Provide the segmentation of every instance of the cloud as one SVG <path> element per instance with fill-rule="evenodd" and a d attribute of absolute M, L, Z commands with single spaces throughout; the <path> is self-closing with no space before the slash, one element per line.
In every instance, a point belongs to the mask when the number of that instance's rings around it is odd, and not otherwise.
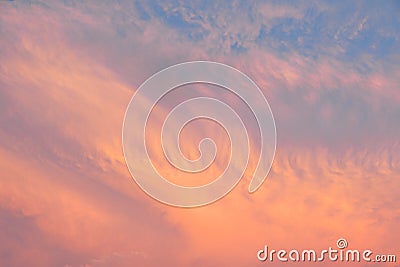
<path fill-rule="evenodd" d="M 347 6 L 299 3 L 299 9 L 287 5 L 269 4 L 261 6 L 239 3 L 202 5 L 194 4 L 178 5 L 168 3 L 138 4 L 127 2 L 95 5 L 71 1 L 64 3 L 2 3 L 7 11 L 0 14 L 0 123 L 0 220 L 3 231 L 0 235 L 1 264 L 16 266 L 131 266 L 135 264 L 143 266 L 175 265 L 184 266 L 257 266 L 256 251 L 266 244 L 279 248 L 323 248 L 334 245 L 339 236 L 346 236 L 352 248 L 367 248 L 392 253 L 398 251 L 397 228 L 400 218 L 397 197 L 400 173 L 399 142 L 399 92 L 400 74 L 395 46 L 383 42 L 398 44 L 397 17 L 374 15 L 376 11 L 363 5 L 357 15 L 352 11 L 341 13 Z M 270 175 L 261 189 L 251 196 L 246 191 L 258 156 L 255 126 L 249 123 L 253 145 L 250 164 L 243 181 L 228 195 L 217 203 L 198 209 L 178 209 L 162 205 L 144 194 L 132 181 L 124 163 L 121 146 L 121 128 L 125 109 L 135 89 L 152 74 L 172 64 L 197 59 L 206 59 L 224 62 L 236 67 L 253 78 L 266 95 L 275 116 L 278 134 L 277 155 Z M 188 130 L 183 139 L 191 142 L 183 149 L 191 156 L 197 155 L 196 140 L 209 133 L 221 145 L 225 137 L 213 126 L 200 124 Z M 243 103 L 212 88 L 199 88 L 195 93 L 219 97 L 246 114 Z M 222 157 L 221 162 L 198 178 L 206 183 L 225 166 Z M 192 95 L 178 94 L 164 100 L 158 119 L 178 98 Z M 374 32 L 373 39 L 364 39 L 365 47 L 354 41 Z M 159 142 L 151 142 L 151 149 L 160 154 Z M 360 48 L 358 56 L 351 56 L 353 45 Z M 163 167 L 162 172 L 175 175 L 176 171 Z M 389 59 L 382 56 L 382 50 L 388 47 Z M 347 38 L 357 31 L 352 42 Z M 390 7 L 383 5 L 378 14 Z M 263 24 L 265 30 L 257 40 Z M 303 38 L 300 46 L 297 37 Z"/>

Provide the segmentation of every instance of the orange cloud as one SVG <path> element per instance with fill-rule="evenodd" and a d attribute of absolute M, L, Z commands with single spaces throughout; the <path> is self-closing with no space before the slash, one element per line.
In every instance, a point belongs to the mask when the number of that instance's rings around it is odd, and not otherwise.
<path fill-rule="evenodd" d="M 231 57 L 218 55 L 210 56 L 207 48 L 193 47 L 183 41 L 159 45 L 161 32 L 168 29 L 159 23 L 145 27 L 143 34 L 126 42 L 139 46 L 134 52 L 124 41 L 100 44 L 103 35 L 110 39 L 114 33 L 108 24 L 100 22 L 95 15 L 63 7 L 72 21 L 38 7 L 18 9 L 8 8 L 0 16 L 7 34 L 1 42 L 0 67 L 0 218 L 3 231 L 0 235 L 0 250 L 10 256 L 0 259 L 0 265 L 27 266 L 257 266 L 256 252 L 266 244 L 274 248 L 321 249 L 334 245 L 338 237 L 346 237 L 352 248 L 375 250 L 379 253 L 396 253 L 399 249 L 399 204 L 397 198 L 400 174 L 398 110 L 399 98 L 397 87 L 399 80 L 399 70 L 385 71 L 377 65 L 373 73 L 361 74 L 348 64 L 329 58 L 313 60 L 293 53 L 287 58 L 254 48 L 244 56 Z M 212 205 L 194 209 L 179 209 L 163 205 L 150 198 L 134 184 L 125 166 L 121 145 L 121 129 L 125 108 L 136 86 L 154 72 L 177 61 L 198 59 L 213 58 L 233 65 L 247 73 L 263 89 L 276 117 L 278 136 L 277 154 L 270 174 L 264 185 L 254 194 L 248 194 L 247 188 L 258 158 L 257 141 L 254 124 L 249 123 L 252 149 L 250 163 L 243 180 L 230 194 Z M 227 151 L 226 136 L 214 124 L 200 124 L 183 132 L 184 151 L 191 157 L 198 155 L 197 142 L 205 134 L 213 136 L 220 148 L 216 165 L 188 181 L 189 185 L 209 182 L 225 167 Z M 211 88 L 201 88 L 198 93 L 221 97 L 247 115 L 243 103 L 227 95 L 215 93 Z M 172 181 L 186 183 L 160 156 L 156 164 Z M 94 36 L 93 48 L 80 39 L 80 34 L 73 32 L 83 26 Z M 155 155 L 161 155 L 160 143 L 155 130 L 149 147 Z M 155 120 L 155 129 L 172 99 L 168 99 Z M 136 56 L 146 50 L 146 44 L 155 50 L 153 57 Z"/>

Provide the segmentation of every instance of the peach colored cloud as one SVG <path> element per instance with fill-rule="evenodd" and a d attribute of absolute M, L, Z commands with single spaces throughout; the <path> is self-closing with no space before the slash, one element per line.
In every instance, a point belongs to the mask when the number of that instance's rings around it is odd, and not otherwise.
<path fill-rule="evenodd" d="M 246 54 L 235 57 L 208 53 L 213 45 L 191 47 L 185 40 L 163 41 L 159 33 L 167 29 L 159 23 L 145 26 L 140 36 L 112 41 L 114 30 L 108 23 L 80 10 L 55 5 L 67 15 L 40 7 L 9 8 L 0 14 L 4 36 L 0 42 L 0 110 L 0 223 L 2 230 L 0 239 L 0 265 L 23 266 L 258 266 L 255 253 L 266 244 L 275 248 L 322 249 L 334 245 L 338 237 L 346 237 L 352 248 L 372 249 L 378 253 L 397 253 L 400 249 L 398 240 L 400 213 L 397 196 L 400 183 L 399 126 L 396 122 L 399 101 L 399 70 L 377 65 L 372 73 L 362 75 L 349 64 L 331 58 L 309 59 L 293 52 L 286 58 L 269 51 L 253 49 Z M 278 133 L 277 153 L 271 173 L 264 185 L 254 194 L 247 194 L 247 188 L 257 157 L 257 140 L 253 140 L 251 162 L 243 180 L 230 194 L 215 204 L 196 209 L 178 209 L 160 204 L 143 193 L 132 181 L 124 163 L 121 146 L 121 129 L 125 108 L 135 88 L 152 73 L 170 64 L 199 58 L 217 60 L 231 64 L 250 75 L 264 91 L 275 115 Z M 224 165 L 223 158 L 200 182 L 209 181 Z M 214 135 L 222 145 L 224 137 L 215 128 L 207 126 L 204 133 Z M 200 135 L 195 126 L 185 137 L 195 144 Z M 78 27 L 84 27 L 97 41 L 90 42 L 82 37 Z M 195 156 L 197 152 L 195 145 L 184 148 L 189 155 Z M 160 151 L 159 141 L 149 143 L 157 155 Z M 164 173 L 176 175 L 176 171 L 165 167 Z M 216 94 L 211 90 L 202 88 L 206 95 Z M 229 103 L 238 101 L 223 95 Z M 180 37 L 171 30 L 171 39 Z M 179 180 L 180 176 L 173 176 L 171 180 Z M 137 50 L 129 49 L 132 42 Z M 150 46 L 151 53 L 144 48 Z"/>

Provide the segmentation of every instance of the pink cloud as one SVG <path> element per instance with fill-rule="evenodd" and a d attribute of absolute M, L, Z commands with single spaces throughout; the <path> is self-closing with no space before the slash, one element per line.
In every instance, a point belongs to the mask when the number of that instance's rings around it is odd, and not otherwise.
<path fill-rule="evenodd" d="M 1 43 L 0 68 L 1 121 L 0 134 L 0 201 L 2 224 L 9 233 L 0 235 L 0 250 L 8 253 L 9 257 L 0 259 L 0 264 L 18 266 L 35 265 L 96 266 L 156 266 L 162 265 L 199 266 L 246 266 L 258 264 L 255 253 L 266 243 L 277 248 L 322 248 L 333 245 L 340 236 L 346 236 L 352 247 L 377 249 L 382 252 L 393 253 L 399 250 L 398 235 L 399 211 L 397 197 L 400 173 L 398 127 L 393 120 L 400 100 L 397 88 L 399 81 L 398 68 L 387 72 L 378 65 L 373 73 L 360 74 L 349 65 L 331 58 L 309 59 L 294 53 L 287 57 L 275 55 L 272 51 L 252 49 L 245 55 L 234 57 L 212 54 L 214 44 L 204 41 L 200 47 L 178 39 L 179 35 L 160 23 L 146 24 L 140 36 L 128 36 L 129 41 L 114 40 L 102 44 L 101 36 L 112 39 L 113 27 L 92 15 L 72 8 L 60 8 L 68 14 L 68 21 L 58 13 L 36 8 L 9 9 L 0 16 L 7 34 Z M 121 146 L 121 129 L 125 108 L 135 88 L 151 74 L 171 64 L 192 59 L 211 59 L 228 63 L 249 74 L 263 90 L 276 117 L 278 133 L 277 155 L 270 175 L 261 189 L 250 196 L 246 190 L 259 153 L 253 148 L 251 162 L 243 180 L 227 197 L 212 205 L 197 209 L 178 209 L 160 204 L 146 195 L 133 183 L 125 166 Z M 334 119 L 338 113 L 347 115 L 339 126 L 360 125 L 361 130 L 344 128 L 324 133 L 324 127 L 336 126 Z M 90 30 L 101 41 L 93 42 L 74 33 L 80 26 Z M 225 164 L 221 163 L 199 177 L 203 183 L 219 172 Z M 364 131 L 363 110 L 370 111 L 367 120 L 372 132 Z M 173 176 L 171 180 L 180 178 L 174 170 L 164 167 L 162 171 Z M 189 129 L 187 137 L 199 138 L 199 131 Z M 159 155 L 159 142 L 151 142 L 151 148 Z M 197 153 L 195 145 L 185 149 L 192 156 Z M 27 228 L 19 237 L 24 242 L 18 243 L 15 234 Z M 168 31 L 171 41 L 165 41 L 164 31 Z M 212 96 L 213 91 L 202 88 L 203 92 Z M 216 136 L 215 128 L 204 127 Z M 223 136 L 219 135 L 216 140 L 223 144 Z M 223 96 L 233 103 L 238 100 Z M 352 140 L 361 140 L 361 146 Z M 384 108 L 389 109 L 389 118 Z"/>

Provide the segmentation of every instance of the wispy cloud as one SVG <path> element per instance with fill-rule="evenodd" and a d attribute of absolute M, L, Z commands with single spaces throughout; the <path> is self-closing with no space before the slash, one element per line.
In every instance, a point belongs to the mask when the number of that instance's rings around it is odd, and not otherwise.
<path fill-rule="evenodd" d="M 324 247 L 334 244 L 339 236 L 346 236 L 352 247 L 371 248 L 389 253 L 398 251 L 399 204 L 397 196 L 400 180 L 400 123 L 400 92 L 398 8 L 390 3 L 373 7 L 361 4 L 356 7 L 335 3 L 262 4 L 245 2 L 193 4 L 154 2 L 84 3 L 73 1 L 50 3 L 14 1 L 0 4 L 0 75 L 0 222 L 2 230 L 0 236 L 1 265 L 24 266 L 142 266 L 176 265 L 183 266 L 248 266 L 257 264 L 255 252 L 266 243 L 279 247 Z M 246 191 L 257 157 L 257 139 L 253 140 L 251 161 L 244 180 L 226 197 L 212 205 L 197 209 L 175 209 L 153 201 L 132 182 L 124 163 L 121 145 L 121 129 L 125 108 L 137 87 L 152 74 L 172 64 L 197 59 L 220 61 L 236 67 L 254 79 L 266 95 L 275 116 L 278 134 L 277 154 L 271 173 L 263 187 L 251 196 Z M 214 135 L 218 144 L 223 144 L 225 136 L 209 124 L 198 124 L 182 138 L 188 142 L 184 150 L 191 156 L 197 155 L 196 140 L 204 134 Z M 212 88 L 200 88 L 195 92 L 223 98 L 242 112 L 246 112 L 238 100 L 224 94 L 216 94 Z M 225 166 L 222 152 L 220 162 L 194 182 L 206 183 Z M 186 96 L 181 94 L 166 99 L 155 118 L 160 119 L 172 102 Z M 175 183 L 184 178 L 170 168 L 162 167 Z M 158 141 L 149 143 L 156 156 L 161 151 Z M 160 158 L 159 166 L 165 166 Z"/>

